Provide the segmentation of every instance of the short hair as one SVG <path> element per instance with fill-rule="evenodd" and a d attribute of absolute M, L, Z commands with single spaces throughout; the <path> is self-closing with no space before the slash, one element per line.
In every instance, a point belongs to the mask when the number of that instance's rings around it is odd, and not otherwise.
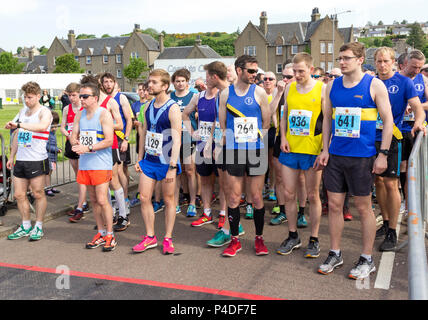
<path fill-rule="evenodd" d="M 92 82 L 87 82 L 89 83 L 81 84 L 81 89 L 87 88 L 91 90 L 93 95 L 99 98 L 100 94 L 100 90 L 97 84 L 96 84 Z"/>
<path fill-rule="evenodd" d="M 51 111 L 52 115 L 52 125 L 58 125 L 59 123 L 59 114 L 57 112 L 53 111 Z"/>
<path fill-rule="evenodd" d="M 375 61 L 378 54 L 390 55 L 388 56 L 392 59 L 390 60 L 395 60 L 395 52 L 392 48 L 384 46 L 385 47 L 380 47 L 375 51 L 374 56 Z"/>
<path fill-rule="evenodd" d="M 169 87 L 170 87 L 171 82 L 171 78 L 169 74 L 166 70 L 160 69 L 154 69 L 154 70 L 150 72 L 149 77 L 152 76 L 158 76 L 161 78 L 161 82 Z M 182 70 L 181 68 L 180 70 Z"/>
<path fill-rule="evenodd" d="M 407 56 L 407 60 L 415 59 L 421 61 L 425 61 L 425 56 L 420 50 L 414 49 L 416 50 L 412 50 Z"/>
<path fill-rule="evenodd" d="M 175 82 L 176 78 L 179 77 L 184 77 L 188 83 L 189 79 L 190 80 L 191 75 L 189 70 L 185 68 L 181 68 L 183 69 L 179 69 L 174 72 L 171 78 L 172 82 Z"/>
<path fill-rule="evenodd" d="M 80 90 L 81 85 L 78 83 L 71 83 L 68 85 L 67 86 L 65 90 L 68 93 L 79 92 Z"/>
<path fill-rule="evenodd" d="M 325 73 L 324 69 L 320 67 L 315 67 L 314 69 L 314 73 L 318 71 L 319 71 L 321 75 L 324 75 Z"/>
<path fill-rule="evenodd" d="M 402 53 L 397 59 L 397 64 L 399 65 L 403 65 L 405 62 L 407 58 L 407 53 Z"/>
<path fill-rule="evenodd" d="M 347 50 L 351 50 L 356 57 L 359 58 L 364 57 L 364 59 L 366 54 L 365 51 L 365 47 L 363 43 L 357 42 L 350 42 L 345 44 L 340 47 L 339 52 L 342 52 Z"/>
<path fill-rule="evenodd" d="M 249 63 L 258 63 L 256 57 L 247 55 L 242 55 L 236 59 L 234 64 L 235 66 L 235 71 L 239 66 L 239 68 L 244 69 L 246 64 Z"/>
<path fill-rule="evenodd" d="M 101 85 L 104 81 L 105 78 L 110 79 L 114 81 L 115 83 L 116 81 L 116 77 L 112 74 L 108 72 L 106 72 L 100 75 L 100 79 Z"/>
<path fill-rule="evenodd" d="M 99 77 L 97 77 L 91 74 L 83 75 L 80 81 L 80 84 L 81 86 L 85 84 L 91 83 L 96 85 L 98 86 L 100 85 L 99 81 Z"/>
<path fill-rule="evenodd" d="M 33 95 L 41 94 L 41 89 L 38 83 L 30 81 L 30 82 L 25 83 L 21 88 L 21 89 L 24 93 L 25 94 L 35 94 Z"/>
<path fill-rule="evenodd" d="M 314 66 L 313 65 L 314 60 L 313 57 L 311 55 L 305 52 L 300 52 L 295 55 L 292 60 L 292 63 L 295 64 L 302 62 L 305 62 L 308 67 Z"/>
<path fill-rule="evenodd" d="M 223 62 L 219 61 L 215 61 L 208 64 L 204 65 L 204 70 L 208 72 L 208 74 L 212 75 L 216 75 L 222 80 L 226 80 L 227 76 L 227 68 L 225 64 Z"/>

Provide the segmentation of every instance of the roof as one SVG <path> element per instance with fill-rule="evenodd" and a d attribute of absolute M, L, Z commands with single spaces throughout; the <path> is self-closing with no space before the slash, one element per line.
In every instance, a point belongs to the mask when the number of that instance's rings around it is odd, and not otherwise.
<path fill-rule="evenodd" d="M 186 59 L 189 55 L 195 46 L 182 46 L 180 47 L 171 47 L 165 48 L 163 52 L 159 55 L 157 59 Z M 198 46 L 198 47 L 204 56 L 204 58 L 221 58 L 221 56 L 215 51 L 210 47 L 206 45 L 200 45 L 202 46 Z"/>
<path fill-rule="evenodd" d="M 266 38 L 270 45 L 275 45 L 278 34 L 284 38 L 285 44 L 290 44 L 295 34 L 299 43 L 303 43 L 305 40 L 305 34 L 308 23 L 304 22 L 294 22 L 292 23 L 268 24 Z"/>
<path fill-rule="evenodd" d="M 41 72 L 43 70 L 47 71 L 47 59 L 46 55 L 37 55 L 33 57 L 33 61 L 32 61 L 27 57 L 18 57 L 18 62 L 20 63 L 24 63 L 25 65 L 23 70 L 25 73 L 29 73 L 38 72 L 37 68 L 39 68 Z"/>
<path fill-rule="evenodd" d="M 352 31 L 352 27 L 347 27 L 349 28 L 340 28 L 338 29 L 340 33 L 341 33 L 344 38 L 344 42 L 346 43 L 351 42 Z"/>

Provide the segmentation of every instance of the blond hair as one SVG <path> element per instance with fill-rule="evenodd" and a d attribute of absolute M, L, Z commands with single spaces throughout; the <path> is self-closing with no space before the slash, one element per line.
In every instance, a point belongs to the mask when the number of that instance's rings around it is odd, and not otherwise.
<path fill-rule="evenodd" d="M 166 70 L 160 69 L 154 69 L 154 70 L 150 72 L 149 77 L 152 76 L 157 76 L 161 78 L 161 82 L 169 87 L 171 83 L 171 78 L 169 74 Z"/>
<path fill-rule="evenodd" d="M 378 54 L 382 54 L 390 57 L 391 59 L 391 60 L 395 61 L 395 52 L 392 48 L 383 46 L 385 47 L 380 47 L 375 51 L 374 56 L 375 62 Z"/>
<path fill-rule="evenodd" d="M 309 68 L 313 66 L 314 61 L 313 57 L 309 54 L 305 52 L 301 52 L 299 53 L 298 53 L 293 57 L 292 62 L 293 64 L 297 64 L 301 62 L 305 62 L 305 63 Z"/>

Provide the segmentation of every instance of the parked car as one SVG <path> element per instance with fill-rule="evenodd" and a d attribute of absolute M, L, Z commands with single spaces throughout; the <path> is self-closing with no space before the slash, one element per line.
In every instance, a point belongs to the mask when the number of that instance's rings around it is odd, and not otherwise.
<path fill-rule="evenodd" d="M 120 92 L 126 96 L 131 106 L 134 102 L 141 100 L 140 99 L 140 98 L 136 92 Z"/>

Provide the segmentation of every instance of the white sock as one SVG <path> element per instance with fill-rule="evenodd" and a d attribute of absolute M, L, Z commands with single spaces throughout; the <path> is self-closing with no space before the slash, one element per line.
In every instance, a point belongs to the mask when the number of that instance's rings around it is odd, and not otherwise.
<path fill-rule="evenodd" d="M 225 210 L 221 210 L 219 213 L 220 216 L 225 216 L 226 215 L 226 211 Z"/>
<path fill-rule="evenodd" d="M 334 250 L 330 249 L 330 251 L 334 252 L 337 256 L 339 256 L 341 251 L 339 250 Z"/>
<path fill-rule="evenodd" d="M 224 233 L 225 235 L 229 235 L 229 233 L 230 233 L 228 229 L 222 228 L 221 229 Z"/>
<path fill-rule="evenodd" d="M 31 226 L 31 220 L 24 220 L 22 223 L 24 229 L 27 230 L 30 228 L 31 228 L 32 224 Z"/>
<path fill-rule="evenodd" d="M 43 222 L 37 221 L 36 221 L 35 225 L 35 229 L 37 227 L 41 230 L 42 230 Z"/>
<path fill-rule="evenodd" d="M 371 255 L 361 254 L 361 257 L 365 258 L 368 262 L 371 262 L 372 260 L 372 256 Z"/>
<path fill-rule="evenodd" d="M 104 236 L 103 237 L 107 235 L 107 231 L 104 229 L 102 230 L 98 230 L 98 232 L 102 235 L 100 236 Z"/>
<path fill-rule="evenodd" d="M 212 216 L 211 215 L 211 208 L 206 208 L 208 209 L 204 209 L 204 214 L 208 217 Z"/>
<path fill-rule="evenodd" d="M 119 215 L 124 218 L 128 217 L 127 216 L 126 207 L 125 201 L 123 188 L 121 188 L 119 189 L 114 191 L 114 195 L 119 209 Z"/>

